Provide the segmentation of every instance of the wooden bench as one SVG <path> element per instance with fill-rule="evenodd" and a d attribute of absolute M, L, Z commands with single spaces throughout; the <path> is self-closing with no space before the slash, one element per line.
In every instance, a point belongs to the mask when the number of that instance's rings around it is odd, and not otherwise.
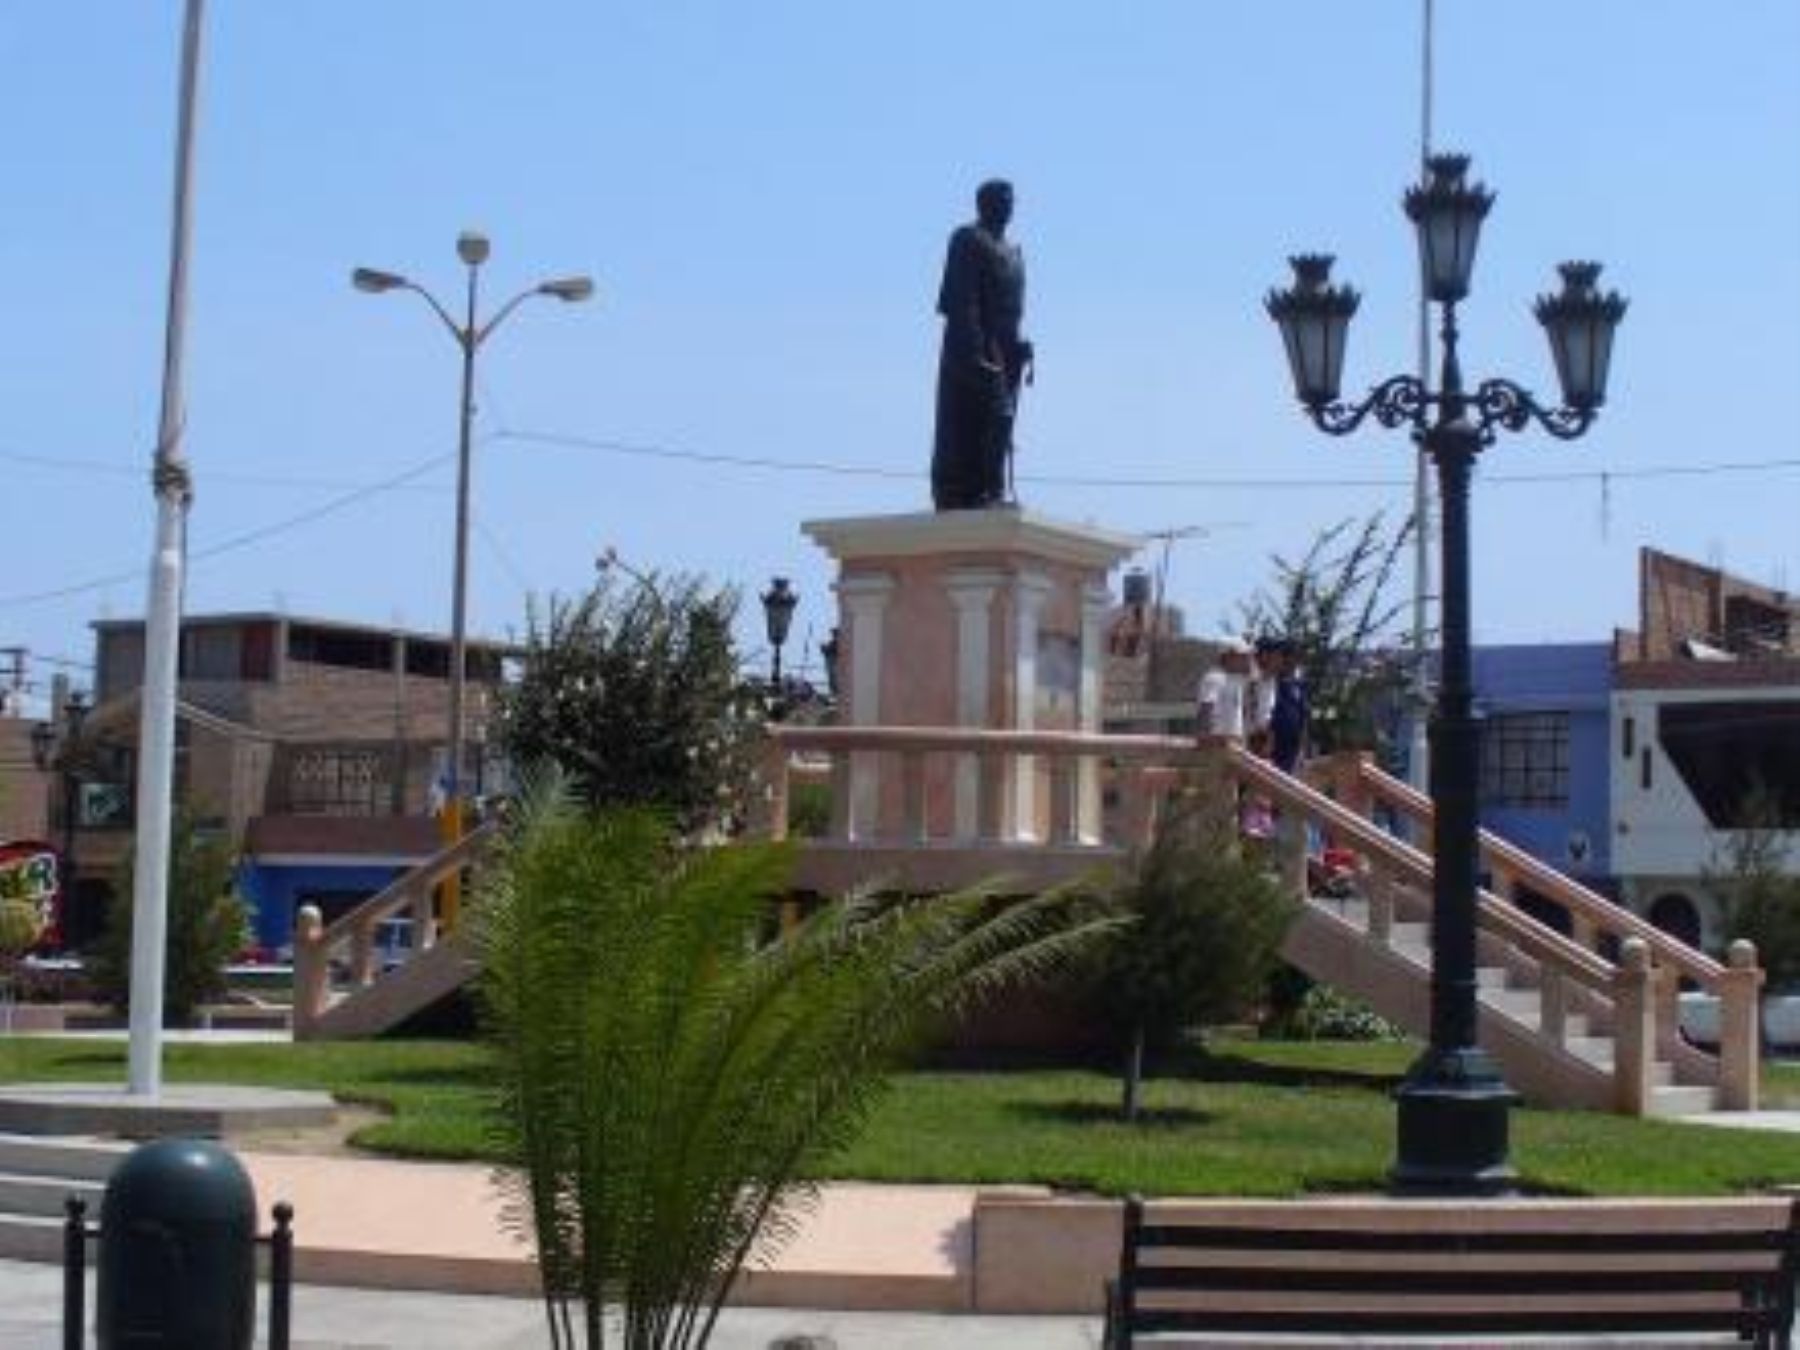
<path fill-rule="evenodd" d="M 1107 1282 L 1106 1350 L 1156 1343 L 1159 1336 L 1210 1332 L 1423 1337 L 1462 1335 L 1718 1333 L 1765 1347 L 1789 1347 L 1794 1310 L 1800 1202 L 1777 1197 L 1711 1200 L 1500 1200 L 1478 1201 L 1159 1202 L 1148 1205 L 1136 1197 L 1127 1201 L 1119 1276 Z"/>

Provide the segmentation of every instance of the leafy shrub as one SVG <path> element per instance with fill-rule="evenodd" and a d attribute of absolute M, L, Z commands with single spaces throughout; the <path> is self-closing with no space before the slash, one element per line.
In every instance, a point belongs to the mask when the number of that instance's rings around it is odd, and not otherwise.
<path fill-rule="evenodd" d="M 512 1221 L 535 1236 L 552 1344 L 636 1350 L 699 1350 L 740 1269 L 790 1236 L 811 1189 L 800 1178 L 856 1135 L 891 1071 L 932 1025 L 964 1008 L 971 997 L 1041 975 L 1096 932 L 1071 901 L 1052 895 L 1005 905 L 977 892 L 914 902 L 851 899 L 824 904 L 779 942 L 755 943 L 770 898 L 787 888 L 789 853 L 782 845 L 680 848 L 660 817 L 638 809 L 585 814 L 554 776 L 527 789 L 475 897 L 483 1006 L 496 1048 L 500 1143 L 517 1167 L 509 1176 Z M 608 1307 L 616 1308 L 621 1336 L 607 1334 Z"/>
<path fill-rule="evenodd" d="M 1123 1107 L 1126 1118 L 1134 1118 L 1145 1051 L 1170 1046 L 1185 1029 L 1236 1018 L 1259 1000 L 1297 906 L 1259 859 L 1242 851 L 1233 820 L 1203 796 L 1172 798 L 1153 841 L 1115 897 L 1121 911 L 1133 919 L 1107 946 L 1101 983 L 1106 1004 L 1121 1019 L 1127 1043 Z"/>
<path fill-rule="evenodd" d="M 176 1025 L 189 1021 L 202 1003 L 226 996 L 225 966 L 250 943 L 248 906 L 233 892 L 234 859 L 227 841 L 200 830 L 184 812 L 178 811 L 171 827 L 164 1004 L 165 1021 Z M 101 939 L 87 962 L 95 996 L 121 1011 L 129 1009 L 134 898 L 133 853 L 128 851 L 118 876 Z"/>
<path fill-rule="evenodd" d="M 1407 1039 L 1404 1029 L 1382 1017 L 1361 1001 L 1325 985 L 1313 984 L 1301 996 L 1297 1005 L 1278 1018 L 1272 1018 L 1263 1025 L 1263 1036 L 1271 1038 L 1316 1041 L 1389 1041 Z"/>

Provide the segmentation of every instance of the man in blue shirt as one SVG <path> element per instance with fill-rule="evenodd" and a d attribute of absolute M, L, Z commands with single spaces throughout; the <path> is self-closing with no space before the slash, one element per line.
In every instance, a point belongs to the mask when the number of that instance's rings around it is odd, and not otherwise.
<path fill-rule="evenodd" d="M 1292 644 L 1286 638 L 1267 636 L 1257 640 L 1256 651 L 1259 679 L 1272 682 L 1274 695 L 1268 721 L 1271 761 L 1284 772 L 1292 773 L 1298 766 L 1304 746 L 1310 715 L 1308 696 L 1302 675 L 1295 663 Z"/>

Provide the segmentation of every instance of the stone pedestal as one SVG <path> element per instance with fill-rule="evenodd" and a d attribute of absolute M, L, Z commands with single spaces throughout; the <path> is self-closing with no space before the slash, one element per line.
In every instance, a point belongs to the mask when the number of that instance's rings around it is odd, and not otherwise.
<path fill-rule="evenodd" d="M 840 721 L 843 725 L 1099 732 L 1109 572 L 1142 545 L 1136 537 L 1001 508 L 812 521 L 801 529 L 837 561 L 840 611 Z M 1032 843 L 1045 839 L 1050 813 L 1047 769 L 1026 756 L 981 763 L 975 755 L 933 755 L 927 761 L 925 834 L 931 839 Z M 893 755 L 856 755 L 836 789 L 842 836 L 850 839 L 894 836 L 903 814 L 902 767 Z M 1099 841 L 1100 805 L 1096 764 L 1083 760 L 1075 793 L 1075 834 L 1083 843 Z"/>

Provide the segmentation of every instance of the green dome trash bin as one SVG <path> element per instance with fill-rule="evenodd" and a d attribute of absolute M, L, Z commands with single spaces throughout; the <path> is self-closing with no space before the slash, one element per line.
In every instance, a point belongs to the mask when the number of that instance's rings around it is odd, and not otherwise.
<path fill-rule="evenodd" d="M 249 1350 L 253 1343 L 256 1288 L 256 1205 L 253 1182 L 235 1156 L 215 1142 L 193 1139 L 164 1139 L 138 1146 L 115 1170 L 107 1184 L 101 1209 L 97 1298 L 97 1344 L 101 1350 Z"/>

